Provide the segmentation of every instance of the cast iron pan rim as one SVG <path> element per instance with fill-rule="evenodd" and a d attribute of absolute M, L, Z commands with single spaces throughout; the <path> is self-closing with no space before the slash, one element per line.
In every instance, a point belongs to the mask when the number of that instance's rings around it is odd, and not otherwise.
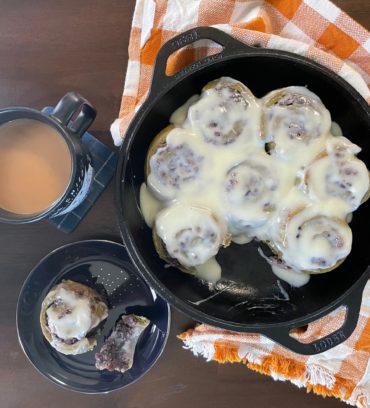
<path fill-rule="evenodd" d="M 264 57 L 287 60 L 305 66 L 338 83 L 341 87 L 346 89 L 370 118 L 370 108 L 363 97 L 346 81 L 334 72 L 323 66 L 304 57 L 285 51 L 251 47 L 245 46 L 245 51 L 230 55 L 225 55 L 221 61 L 213 61 L 203 65 L 197 69 L 188 72 L 174 79 L 172 78 L 168 86 L 164 86 L 155 94 L 153 90 L 154 79 L 147 99 L 130 124 L 119 152 L 119 159 L 116 171 L 115 202 L 122 239 L 133 264 L 143 277 L 167 300 L 178 310 L 187 314 L 194 319 L 213 325 L 217 324 L 219 327 L 235 331 L 250 332 L 273 328 L 289 328 L 293 326 L 301 326 L 313 321 L 325 315 L 339 307 L 352 290 L 359 286 L 366 275 L 366 271 L 359 277 L 357 281 L 338 298 L 327 305 L 305 316 L 284 322 L 267 324 L 249 324 L 229 322 L 206 314 L 190 305 L 173 294 L 167 289 L 162 284 L 150 271 L 144 260 L 136 249 L 135 244 L 126 222 L 122 209 L 121 200 L 124 195 L 125 186 L 123 182 L 130 153 L 131 145 L 144 118 L 160 98 L 186 78 L 192 76 L 201 70 L 208 68 L 223 62 L 243 58 Z"/>
<path fill-rule="evenodd" d="M 124 144 L 129 137 L 134 131 L 136 120 L 140 126 L 141 121 L 152 108 L 159 99 L 170 90 L 176 86 L 185 79 L 206 68 L 225 62 L 242 58 L 254 58 L 259 57 L 285 60 L 308 67 L 336 82 L 343 88 L 345 88 L 360 105 L 370 118 L 370 106 L 361 94 L 347 81 L 335 72 L 324 66 L 312 60 L 300 55 L 281 50 L 245 46 L 249 50 L 231 55 L 226 55 L 219 61 L 213 61 L 203 65 L 198 68 L 181 75 L 176 74 L 166 77 L 171 79 L 168 85 L 164 84 L 158 92 L 153 93 L 153 82 L 156 82 L 154 77 L 146 100 L 134 117 L 126 133 L 124 140 Z"/>
<path fill-rule="evenodd" d="M 125 221 L 120 221 L 122 239 L 125 244 L 127 252 L 135 267 L 146 281 L 165 299 L 180 312 L 185 313 L 195 320 L 232 331 L 245 332 L 251 332 L 253 333 L 274 328 L 289 328 L 303 326 L 326 315 L 340 306 L 343 305 L 343 301 L 364 278 L 368 279 L 364 270 L 363 275 L 349 288 L 339 297 L 334 301 L 316 311 L 308 314 L 304 317 L 300 317 L 283 322 L 275 323 L 255 323 L 249 324 L 232 322 L 209 315 L 195 308 L 173 294 L 152 274 L 134 246 L 132 236 Z"/>
<path fill-rule="evenodd" d="M 128 159 L 130 154 L 131 144 L 135 137 L 138 129 L 147 114 L 159 100 L 169 91 L 185 79 L 195 74 L 205 68 L 211 67 L 220 63 L 219 61 L 213 61 L 197 69 L 187 73 L 170 82 L 170 86 L 163 86 L 155 95 L 153 92 L 153 86 L 154 78 L 147 98 L 132 120 L 126 132 L 121 146 L 119 152 L 119 160 L 116 170 L 116 175 L 115 202 L 118 209 L 120 208 L 120 192 L 125 174 Z M 250 50 L 233 55 L 224 56 L 222 61 L 228 61 L 241 58 L 265 57 L 290 61 L 307 66 L 311 69 L 317 71 L 321 74 L 338 83 L 340 86 L 348 91 L 367 115 L 369 124 L 370 124 L 370 106 L 354 87 L 336 73 L 321 65 L 305 57 L 285 51 L 269 49 L 250 47 L 245 46 Z"/>
<path fill-rule="evenodd" d="M 24 354 L 35 369 L 38 372 L 47 380 L 67 390 L 87 395 L 97 395 L 108 394 L 122 389 L 135 383 L 148 373 L 156 364 L 164 351 L 169 337 L 171 325 L 171 311 L 169 303 L 165 301 L 167 308 L 167 331 L 164 339 L 162 348 L 156 359 L 155 359 L 150 367 L 129 384 L 106 391 L 103 392 L 83 391 L 77 388 L 69 386 L 59 382 L 54 378 L 47 375 L 39 369 L 29 355 L 24 346 L 19 330 L 18 320 L 19 310 L 19 300 L 33 273 L 45 260 L 57 252 L 66 249 L 70 246 L 93 243 L 99 243 L 113 245 L 127 251 L 127 248 L 121 244 L 113 241 L 102 239 L 89 239 L 87 240 L 82 240 L 68 243 L 57 248 L 48 253 L 38 261 L 29 273 L 21 288 L 17 301 L 16 310 L 16 326 L 18 342 L 21 347 Z M 144 279 L 144 283 L 148 284 L 147 280 L 139 273 L 140 277 Z M 149 285 L 150 291 L 152 289 Z"/>

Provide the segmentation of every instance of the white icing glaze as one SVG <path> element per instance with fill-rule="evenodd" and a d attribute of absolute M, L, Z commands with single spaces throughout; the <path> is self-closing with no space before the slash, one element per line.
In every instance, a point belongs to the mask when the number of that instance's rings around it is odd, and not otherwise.
<path fill-rule="evenodd" d="M 246 244 L 252 241 L 253 239 L 254 238 L 245 234 L 241 234 L 239 235 L 232 235 L 232 242 L 237 243 L 235 244 L 241 245 Z"/>
<path fill-rule="evenodd" d="M 330 138 L 327 140 L 326 147 L 329 154 L 335 153 L 338 152 L 343 153 L 347 157 L 350 155 L 355 155 L 359 153 L 360 153 L 361 149 L 360 147 L 350 141 L 350 140 L 343 136 L 339 136 L 335 138 Z"/>
<path fill-rule="evenodd" d="M 146 184 L 142 183 L 140 190 L 140 208 L 145 221 L 147 225 L 151 228 L 153 227 L 155 218 L 159 212 L 164 206 L 163 202 L 157 199 L 147 188 Z"/>
<path fill-rule="evenodd" d="M 333 125 L 336 137 L 329 133 L 332 125 L 330 114 L 316 95 L 303 87 L 290 87 L 272 92 L 258 101 L 243 84 L 230 78 L 221 78 L 199 96 L 195 95 L 173 114 L 170 121 L 177 126 L 168 133 L 166 140 L 167 145 L 157 150 L 150 160 L 151 172 L 147 178 L 148 188 L 158 197 L 165 208 L 157 216 L 155 226 L 170 255 L 187 267 L 196 266 L 204 276 L 218 276 L 219 267 L 214 258 L 227 232 L 231 233 L 233 241 L 240 244 L 249 242 L 254 238 L 268 242 L 286 264 L 297 271 L 288 270 L 285 276 L 277 264 L 274 268 L 279 277 L 296 286 L 309 278 L 299 270 L 318 272 L 334 266 L 348 254 L 351 248 L 352 234 L 344 219 L 355 207 L 339 196 L 322 193 L 329 162 L 331 166 L 338 149 L 343 153 L 346 161 L 358 171 L 359 177 L 351 177 L 354 201 L 358 207 L 369 186 L 369 179 L 366 166 L 354 156 L 361 150 L 341 135 L 339 129 Z M 178 231 L 188 230 L 191 238 L 199 225 L 202 230 L 216 230 L 217 240 L 212 246 L 206 239 L 188 247 L 186 257 L 179 247 Z M 145 193 L 141 193 L 141 207 L 147 223 L 151 225 L 159 206 L 156 202 L 152 215 L 148 216 L 153 205 Z M 331 232 L 336 231 L 343 241 L 341 248 L 330 246 L 326 228 Z M 304 223 L 304 232 L 298 240 L 296 229 Z M 265 142 L 273 142 L 268 155 L 265 150 Z M 277 94 L 283 103 L 269 103 Z M 311 183 L 306 182 L 308 171 L 310 175 Z M 289 278 L 295 271 L 299 276 Z"/>
<path fill-rule="evenodd" d="M 310 275 L 306 273 L 292 269 L 288 269 L 284 267 L 277 264 L 273 264 L 272 263 L 271 268 L 273 272 L 278 278 L 283 280 L 288 283 L 292 286 L 295 287 L 299 287 L 303 286 L 308 283 L 310 279 Z"/>
<path fill-rule="evenodd" d="M 176 126 L 182 126 L 187 116 L 189 107 L 199 100 L 200 96 L 198 95 L 194 95 L 188 99 L 188 101 L 173 112 L 170 118 L 170 123 L 174 124 Z"/>
<path fill-rule="evenodd" d="M 198 137 L 190 131 L 179 128 L 174 128 L 168 134 L 166 138 L 166 146 L 159 148 L 155 154 L 150 158 L 150 165 L 151 171 L 147 179 L 148 186 L 153 193 L 160 199 L 168 200 L 172 199 L 185 190 L 190 191 L 195 188 L 199 188 L 198 183 L 194 180 L 200 179 L 205 165 L 204 161 L 205 157 L 202 153 L 202 144 Z"/>
<path fill-rule="evenodd" d="M 328 139 L 326 149 L 322 154 L 306 169 L 304 183 L 310 195 L 318 201 L 333 200 L 337 201 L 339 206 L 345 205 L 345 211 L 350 212 L 356 210 L 369 189 L 369 174 L 365 164 L 353 155 L 361 151 L 359 147 L 351 143 L 347 138 L 340 137 Z"/>
<path fill-rule="evenodd" d="M 300 287 L 308 283 L 310 279 L 310 274 L 292 268 L 285 263 L 279 259 L 275 257 L 267 257 L 263 252 L 261 248 L 258 249 L 259 254 L 268 262 L 271 267 L 272 271 L 279 279 L 283 280 L 289 284 L 294 287 Z M 286 293 L 286 297 L 289 301 L 289 297 L 278 280 L 278 285 L 281 291 Z"/>
<path fill-rule="evenodd" d="M 343 132 L 340 126 L 337 122 L 333 121 L 332 121 L 331 125 L 330 132 L 334 137 L 339 136 L 343 136 Z"/>
<path fill-rule="evenodd" d="M 237 235 L 258 226 L 262 225 L 269 219 L 270 215 L 276 208 L 279 198 L 279 194 L 283 189 L 278 187 L 283 183 L 276 175 L 277 173 L 273 159 L 263 151 L 253 154 L 253 158 L 244 161 L 231 168 L 226 175 L 224 187 L 224 216 L 227 221 L 230 232 Z"/>
<path fill-rule="evenodd" d="M 330 114 L 317 96 L 304 87 L 291 86 L 280 90 L 272 91 L 263 98 L 265 109 L 263 118 L 263 136 L 265 140 L 274 142 L 273 154 L 280 158 L 289 159 L 296 156 L 313 142 L 317 142 L 329 132 L 331 124 L 331 119 Z"/>
<path fill-rule="evenodd" d="M 214 257 L 209 258 L 204 264 L 195 266 L 196 274 L 200 279 L 203 279 L 209 282 L 214 283 L 218 281 L 221 277 L 221 268 L 219 264 Z"/>
<path fill-rule="evenodd" d="M 158 235 L 165 244 L 167 252 L 171 257 L 176 259 L 184 266 L 191 267 L 201 265 L 205 263 L 212 257 L 216 255 L 224 238 L 224 234 L 223 229 L 220 224 L 209 211 L 205 209 L 178 204 L 163 210 L 157 216 L 155 225 Z"/>
<path fill-rule="evenodd" d="M 239 140 L 244 142 L 263 145 L 260 136 L 260 124 L 261 108 L 259 103 L 250 91 L 242 83 L 231 78 L 222 77 L 211 88 L 203 91 L 200 100 L 189 107 L 187 119 L 184 123 L 184 128 L 189 128 L 198 132 L 207 143 L 222 146 L 234 143 Z"/>
<path fill-rule="evenodd" d="M 56 299 L 61 301 L 67 313 L 61 316 L 59 310 L 51 305 L 46 311 L 50 331 L 62 339 L 68 339 L 75 338 L 80 339 L 84 338 L 94 325 L 90 305 L 89 299 L 79 297 L 74 293 L 63 288 L 59 288 L 56 294 Z"/>
<path fill-rule="evenodd" d="M 288 265 L 295 269 L 307 271 L 318 271 L 328 269 L 336 265 L 338 261 L 345 258 L 350 252 L 352 241 L 352 232 L 344 220 L 327 214 L 333 213 L 327 209 L 310 206 L 305 208 L 299 207 L 289 213 L 285 213 L 284 218 L 279 218 L 275 228 L 273 236 L 274 240 L 274 245 L 281 257 Z"/>

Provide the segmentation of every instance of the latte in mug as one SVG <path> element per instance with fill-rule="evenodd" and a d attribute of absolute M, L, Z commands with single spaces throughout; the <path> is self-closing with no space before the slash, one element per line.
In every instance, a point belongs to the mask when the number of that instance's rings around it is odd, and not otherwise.
<path fill-rule="evenodd" d="M 72 160 L 70 151 L 66 142 L 56 129 L 38 120 L 25 118 L 13 120 L 0 126 L 0 208 L 13 213 L 24 215 L 41 213 L 51 207 L 65 192 L 70 182 L 72 167 Z"/>

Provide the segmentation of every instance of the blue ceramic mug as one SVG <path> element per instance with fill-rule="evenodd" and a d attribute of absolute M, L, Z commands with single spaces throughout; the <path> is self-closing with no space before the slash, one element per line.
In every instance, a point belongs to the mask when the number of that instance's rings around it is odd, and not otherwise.
<path fill-rule="evenodd" d="M 50 114 L 33 109 L 22 107 L 8 108 L 0 110 L 0 126 L 21 119 L 29 119 L 39 121 L 53 128 L 64 140 L 68 147 L 71 159 L 71 173 L 68 184 L 63 194 L 53 203 L 46 209 L 41 212 L 33 214 L 19 214 L 0 208 L 0 221 L 13 224 L 30 223 L 41 219 L 65 214 L 71 211 L 81 203 L 88 193 L 93 177 L 94 172 L 90 155 L 86 147 L 82 142 L 81 137 L 93 122 L 96 116 L 96 110 L 86 99 L 77 93 L 73 92 L 69 92 L 62 98 Z"/>

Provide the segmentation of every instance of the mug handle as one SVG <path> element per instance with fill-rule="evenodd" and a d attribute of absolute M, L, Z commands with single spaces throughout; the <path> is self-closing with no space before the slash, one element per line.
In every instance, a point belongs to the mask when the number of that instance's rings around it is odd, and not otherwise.
<path fill-rule="evenodd" d="M 69 92 L 63 96 L 51 113 L 51 115 L 59 121 L 63 126 L 68 127 L 71 131 L 79 136 L 82 136 L 93 122 L 96 116 L 96 111 L 92 104 L 79 94 L 75 92 Z M 73 115 L 80 110 L 80 111 L 77 117 L 71 122 Z"/>

